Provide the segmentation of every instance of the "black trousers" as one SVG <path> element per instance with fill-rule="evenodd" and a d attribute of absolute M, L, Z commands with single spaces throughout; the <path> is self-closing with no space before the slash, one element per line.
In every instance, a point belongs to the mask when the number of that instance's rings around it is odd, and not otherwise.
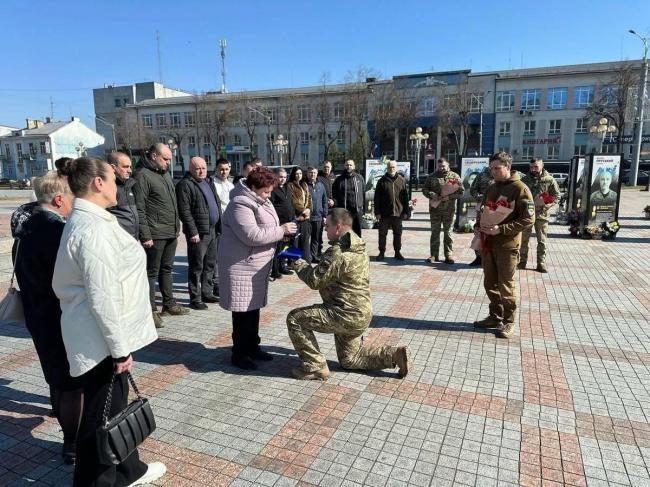
<path fill-rule="evenodd" d="M 349 210 L 352 217 L 352 229 L 360 238 L 361 236 L 361 221 L 362 213 L 355 211 L 354 212 L 350 210 Z"/>
<path fill-rule="evenodd" d="M 243 312 L 232 312 L 233 330 L 232 336 L 233 342 L 233 359 L 238 359 L 244 356 L 248 356 L 259 348 L 260 341 L 259 332 L 260 309 Z"/>
<path fill-rule="evenodd" d="M 393 247 L 396 252 L 400 251 L 402 243 L 401 239 L 403 226 L 401 217 L 391 216 L 386 217 L 382 216 L 379 221 L 378 238 L 378 248 L 380 252 L 385 252 L 388 230 L 392 228 L 393 236 Z"/>
<path fill-rule="evenodd" d="M 118 376 L 111 386 L 113 370 L 113 359 L 108 357 L 102 362 L 79 378 L 82 384 L 84 396 L 84 407 L 77 438 L 76 462 L 73 487 L 123 487 L 132 483 L 146 473 L 148 466 L 140 460 L 137 450 L 130 455 L 124 462 L 118 465 L 105 465 L 100 463 L 97 455 L 96 432 L 102 421 L 103 411 L 109 389 L 112 385 L 112 401 L 108 417 L 114 416 L 127 406 L 128 396 L 128 381 L 125 373 Z"/>
<path fill-rule="evenodd" d="M 311 263 L 311 226 L 309 220 L 304 220 L 300 221 L 296 221 L 298 228 L 299 235 L 295 239 L 294 245 L 302 251 L 304 255 L 304 260 Z"/>
<path fill-rule="evenodd" d="M 216 229 L 212 225 L 208 234 L 200 235 L 200 242 L 194 243 L 186 236 L 187 244 L 188 266 L 188 288 L 191 303 L 200 303 L 202 300 L 202 296 L 207 296 L 213 294 L 214 282 L 214 278 L 217 256 L 217 242 Z"/>
<path fill-rule="evenodd" d="M 312 260 L 318 257 L 322 252 L 322 234 L 323 226 L 322 219 L 317 220 L 311 220 L 310 223 L 311 234 L 310 235 L 310 251 Z"/>
<path fill-rule="evenodd" d="M 155 294 L 155 284 L 157 278 L 162 298 L 163 307 L 168 307 L 174 305 L 175 301 L 173 295 L 173 281 L 172 274 L 177 242 L 177 238 L 167 239 L 153 240 L 153 246 L 145 250 L 147 258 L 147 273 L 149 282 L 150 294 L 150 299 L 152 310 L 156 311 Z"/>
<path fill-rule="evenodd" d="M 219 275 L 218 268 L 217 257 L 215 257 L 215 263 L 213 277 L 213 295 L 219 297 Z M 217 234 L 215 244 L 215 255 L 218 256 L 220 241 L 220 234 Z"/>

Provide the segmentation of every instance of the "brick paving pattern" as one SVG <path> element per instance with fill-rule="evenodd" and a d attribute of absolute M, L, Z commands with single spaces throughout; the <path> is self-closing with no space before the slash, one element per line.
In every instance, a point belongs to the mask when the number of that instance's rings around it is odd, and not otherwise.
<path fill-rule="evenodd" d="M 230 366 L 230 316 L 216 305 L 185 317 L 167 317 L 158 341 L 136 355 L 135 378 L 153 405 L 159 429 L 140 447 L 143 459 L 164 461 L 169 471 L 156 485 L 263 486 L 538 485 L 650 485 L 650 330 L 648 319 L 650 312 L 650 221 L 641 219 L 641 210 L 648 201 L 647 193 L 624 192 L 620 234 L 615 242 L 587 241 L 567 238 L 566 227 L 550 225 L 549 274 L 543 275 L 532 270 L 518 271 L 519 311 L 517 333 L 511 340 L 498 340 L 492 332 L 474 330 L 471 322 L 487 313 L 481 270 L 466 265 L 473 258 L 468 235 L 455 236 L 457 266 L 424 264 L 429 240 L 427 209 L 420 208 L 405 226 L 403 262 L 394 261 L 389 248 L 385 262 L 370 262 L 374 317 L 365 343 L 409 344 L 414 364 L 408 378 L 399 380 L 393 371 L 347 372 L 338 368 L 332 337 L 319 335 L 321 350 L 327 355 L 333 373 L 328 383 L 299 382 L 288 377 L 290 368 L 299 364 L 287 335 L 284 319 L 291 308 L 319 301 L 294 275 L 270 284 L 269 306 L 262 311 L 261 333 L 264 344 L 276 359 L 247 374 Z M 23 326 L 0 323 L 0 485 L 70 485 L 72 470 L 60 462 L 61 434 L 49 408 L 48 391 L 30 339 Z M 174 284 L 181 302 L 187 303 L 185 249 L 180 245 Z M 371 255 L 376 255 L 376 231 L 364 231 Z"/>

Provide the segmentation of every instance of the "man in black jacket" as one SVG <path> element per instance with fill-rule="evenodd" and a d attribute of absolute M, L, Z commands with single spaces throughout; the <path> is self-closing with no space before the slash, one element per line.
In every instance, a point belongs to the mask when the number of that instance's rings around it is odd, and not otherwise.
<path fill-rule="evenodd" d="M 355 161 L 351 159 L 345 162 L 345 171 L 336 178 L 332 186 L 332 196 L 336 207 L 344 208 L 349 211 L 353 219 L 352 229 L 359 236 L 361 236 L 361 220 L 365 206 L 365 182 L 363 177 L 355 171 Z"/>
<path fill-rule="evenodd" d="M 334 202 L 332 194 L 332 187 L 335 180 L 336 176 L 332 170 L 332 163 L 326 159 L 322 164 L 322 168 L 318 173 L 318 180 L 322 183 L 325 188 L 327 196 L 327 207 L 331 209 L 334 205 Z"/>
<path fill-rule="evenodd" d="M 391 228 L 393 233 L 393 245 L 395 253 L 395 259 L 400 260 L 405 260 L 401 253 L 402 220 L 407 217 L 409 209 L 409 203 L 407 185 L 405 178 L 401 175 L 397 173 L 397 165 L 396 161 L 388 161 L 387 166 L 387 172 L 379 179 L 374 195 L 374 213 L 379 219 L 379 236 L 378 241 L 379 253 L 376 260 L 383 260 L 386 248 L 386 244 L 388 229 Z"/>
<path fill-rule="evenodd" d="M 273 190 L 271 194 L 271 201 L 276 211 L 281 225 L 293 221 L 295 217 L 295 212 L 292 203 L 292 195 L 287 182 L 287 171 L 283 168 L 278 168 L 276 171 L 279 179 L 279 183 Z M 282 277 L 282 275 L 289 275 L 294 272 L 288 269 L 285 261 L 281 261 L 277 257 L 277 255 L 288 242 L 283 239 L 278 244 L 276 249 L 276 257 L 274 257 L 271 277 L 276 279 Z"/>
<path fill-rule="evenodd" d="M 147 256 L 147 269 L 150 291 L 150 299 L 156 326 L 162 327 L 162 319 L 156 308 L 155 297 L 155 283 L 157 278 L 162 296 L 163 305 L 162 312 L 174 315 L 183 315 L 189 313 L 188 309 L 177 304 L 173 296 L 173 286 L 172 273 L 180 226 L 174 185 L 167 169 L 172 157 L 170 148 L 161 142 L 151 147 L 135 176 L 136 184 L 133 188 L 139 217 L 139 237 Z"/>
<path fill-rule="evenodd" d="M 120 226 L 137 240 L 139 237 L 139 225 L 138 214 L 133 187 L 136 183 L 135 179 L 131 178 L 132 170 L 132 162 L 130 157 L 123 152 L 113 151 L 108 155 L 107 160 L 113 167 L 116 175 L 117 195 L 117 205 L 106 209 L 106 210 L 115 215 Z"/>
<path fill-rule="evenodd" d="M 221 205 L 212 180 L 207 174 L 207 165 L 203 158 L 194 156 L 190 159 L 189 172 L 176 186 L 178 209 L 187 243 L 188 267 L 188 286 L 190 298 L 190 305 L 193 309 L 202 310 L 209 309 L 205 303 L 214 303 L 218 301 L 217 297 L 213 295 L 214 278 L 217 256 L 217 237 L 220 233 L 221 225 Z"/>

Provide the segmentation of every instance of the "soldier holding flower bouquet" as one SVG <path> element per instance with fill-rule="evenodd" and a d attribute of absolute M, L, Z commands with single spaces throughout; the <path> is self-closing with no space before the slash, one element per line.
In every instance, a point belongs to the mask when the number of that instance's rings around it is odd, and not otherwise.
<path fill-rule="evenodd" d="M 507 152 L 499 152 L 490 157 L 490 170 L 495 182 L 488 189 L 484 197 L 483 208 L 478 215 L 475 233 L 481 240 L 481 251 L 484 274 L 484 287 L 490 301 L 488 318 L 473 322 L 476 328 L 496 328 L 497 337 L 508 338 L 514 333 L 514 322 L 516 309 L 515 272 L 518 260 L 522 231 L 532 226 L 535 220 L 535 208 L 531 192 L 521 180 L 520 173 L 511 169 L 513 159 Z"/>
<path fill-rule="evenodd" d="M 543 160 L 540 158 L 533 158 L 530 163 L 529 168 L 529 173 L 522 178 L 522 182 L 528 186 L 534 198 L 535 210 L 535 222 L 534 226 L 537 239 L 537 271 L 543 273 L 548 272 L 545 259 L 546 255 L 549 212 L 559 199 L 560 195 L 559 186 L 553 177 L 544 169 Z M 532 233 L 532 226 L 522 232 L 522 243 L 520 253 L 519 269 L 525 269 L 528 255 L 528 245 L 530 237 Z"/>

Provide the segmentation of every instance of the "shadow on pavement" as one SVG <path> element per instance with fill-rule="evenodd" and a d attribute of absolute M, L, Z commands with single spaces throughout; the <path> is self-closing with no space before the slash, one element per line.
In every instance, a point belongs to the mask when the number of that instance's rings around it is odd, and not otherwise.
<path fill-rule="evenodd" d="M 31 338 L 31 336 L 25 325 L 21 323 L 2 321 L 0 321 L 0 336 L 3 336 L 13 338 Z"/>
<path fill-rule="evenodd" d="M 479 334 L 494 333 L 493 329 L 474 328 L 473 322 L 448 322 L 432 320 L 432 321 L 376 315 L 371 320 L 370 328 L 398 328 L 416 330 L 437 330 L 467 332 L 470 331 Z"/>

